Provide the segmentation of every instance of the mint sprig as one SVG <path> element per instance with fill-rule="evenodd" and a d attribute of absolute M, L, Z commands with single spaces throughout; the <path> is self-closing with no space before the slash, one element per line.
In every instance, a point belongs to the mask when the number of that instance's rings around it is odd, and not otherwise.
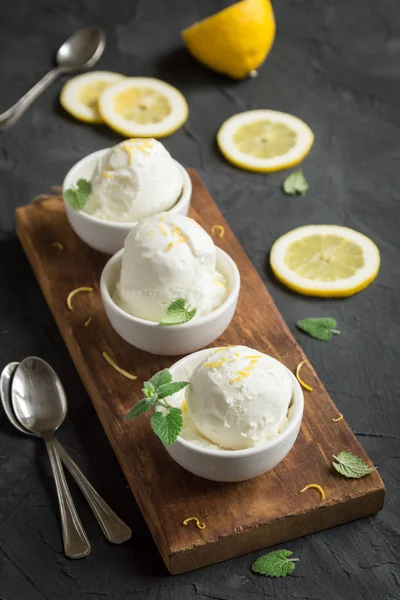
<path fill-rule="evenodd" d="M 143 386 L 142 391 L 144 398 L 140 400 L 136 403 L 124 418 L 124 420 L 129 420 L 138 416 L 150 410 L 152 406 L 161 406 L 165 411 L 161 410 L 157 410 L 152 416 L 150 420 L 151 426 L 154 432 L 165 445 L 170 445 L 175 442 L 182 428 L 183 424 L 182 409 L 171 406 L 165 398 L 170 396 L 185 388 L 190 382 L 173 382 L 171 373 L 168 369 L 164 369 L 151 377 Z"/>
<path fill-rule="evenodd" d="M 309 318 L 303 319 L 296 322 L 296 326 L 301 330 L 306 333 L 312 337 L 321 341 L 329 341 L 332 337 L 333 334 L 340 334 L 340 331 L 336 330 L 337 324 L 335 319 L 329 317 L 313 318 Z"/>
<path fill-rule="evenodd" d="M 253 572 L 271 577 L 284 577 L 293 572 L 295 568 L 295 563 L 300 559 L 294 558 L 287 558 L 293 554 L 292 551 L 286 550 L 276 550 L 268 553 L 258 558 L 253 564 L 251 568 Z"/>
<path fill-rule="evenodd" d="M 92 183 L 82 178 L 77 181 L 77 185 L 70 188 L 64 192 L 64 197 L 66 201 L 73 209 L 78 211 L 82 210 L 85 206 L 90 196 L 92 189 Z"/>
<path fill-rule="evenodd" d="M 160 322 L 160 325 L 166 326 L 170 326 L 185 323 L 189 321 L 196 315 L 197 309 L 192 307 L 188 305 L 185 299 L 179 298 L 170 304 L 167 309 L 166 313 L 164 317 Z"/>
<path fill-rule="evenodd" d="M 286 195 L 295 195 L 299 194 L 303 196 L 305 195 L 309 187 L 308 183 L 301 168 L 299 168 L 288 176 L 283 183 L 283 190 Z"/>
<path fill-rule="evenodd" d="M 346 451 L 341 451 L 337 456 L 333 455 L 334 460 L 332 464 L 335 470 L 342 475 L 348 478 L 354 478 L 359 479 L 367 475 L 376 469 L 376 467 L 370 467 L 360 458 Z"/>

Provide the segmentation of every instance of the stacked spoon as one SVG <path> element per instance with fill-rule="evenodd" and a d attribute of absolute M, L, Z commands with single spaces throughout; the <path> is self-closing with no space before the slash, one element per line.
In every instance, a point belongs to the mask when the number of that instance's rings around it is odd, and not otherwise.
<path fill-rule="evenodd" d="M 42 358 L 28 357 L 20 363 L 16 362 L 9 363 L 3 370 L 0 380 L 1 401 L 8 419 L 20 432 L 42 438 L 45 442 L 53 472 L 59 502 L 65 555 L 71 558 L 79 558 L 89 555 L 91 546 L 78 515 L 63 472 L 62 463 L 77 483 L 88 503 L 106 538 L 112 543 L 119 544 L 131 538 L 131 530 L 115 513 L 93 487 L 54 435 L 64 420 L 67 412 L 67 404 L 65 392 L 55 371 Z"/>

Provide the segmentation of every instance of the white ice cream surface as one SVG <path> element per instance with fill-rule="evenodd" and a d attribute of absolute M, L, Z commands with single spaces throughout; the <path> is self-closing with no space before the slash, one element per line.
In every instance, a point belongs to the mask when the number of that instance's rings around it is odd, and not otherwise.
<path fill-rule="evenodd" d="M 142 220 L 135 226 L 126 238 L 122 260 L 121 274 L 113 300 L 126 312 L 143 319 L 158 322 L 162 320 L 169 305 L 178 298 L 184 298 L 188 304 L 197 309 L 196 318 L 210 313 L 220 306 L 228 294 L 227 283 L 224 276 L 216 270 L 216 250 L 213 240 L 201 226 L 188 217 L 166 213 Z"/>
<path fill-rule="evenodd" d="M 199 445 L 211 444 L 206 447 L 220 447 L 235 450 L 253 447 L 276 437 L 288 425 L 288 411 L 293 392 L 290 374 L 283 365 L 271 357 L 244 346 L 234 346 L 214 351 L 195 369 L 190 378 L 190 385 L 186 388 L 185 395 L 188 411 L 181 437 Z M 178 402 L 179 397 L 173 401 Z"/>
<path fill-rule="evenodd" d="M 92 185 L 92 192 L 86 205 L 84 211 L 99 219 L 122 222 L 134 222 L 151 215 L 170 209 L 177 201 L 182 192 L 183 180 L 178 166 L 164 146 L 159 142 L 153 139 L 130 139 L 111 148 L 100 157 L 91 181 Z"/>

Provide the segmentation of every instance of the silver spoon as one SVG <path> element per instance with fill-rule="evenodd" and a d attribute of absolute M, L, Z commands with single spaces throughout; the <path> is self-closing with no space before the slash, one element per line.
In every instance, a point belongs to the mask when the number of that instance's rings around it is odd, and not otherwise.
<path fill-rule="evenodd" d="M 111 543 L 120 544 L 130 539 L 132 534 L 131 529 L 118 516 L 92 486 L 80 469 L 61 444 L 55 437 L 56 448 L 62 462 L 72 476 L 84 495 L 96 518 L 105 536 Z M 9 420 L 19 431 L 25 434 L 37 436 L 37 434 L 31 432 L 24 428 L 17 419 L 14 413 L 11 398 L 11 386 L 14 373 L 19 364 L 18 362 L 11 362 L 3 370 L 0 377 L 0 392 L 2 405 Z"/>
<path fill-rule="evenodd" d="M 55 480 L 60 509 L 64 547 L 65 554 L 71 558 L 80 558 L 88 555 L 91 550 L 90 544 L 78 515 L 63 472 L 60 459 L 55 446 L 54 433 L 62 423 L 66 415 L 67 409 L 65 393 L 59 380 L 52 368 L 43 361 L 34 357 L 29 357 L 21 362 L 15 372 L 12 384 L 12 403 L 16 417 L 24 428 L 41 437 L 45 442 Z"/>
<path fill-rule="evenodd" d="M 98 27 L 88 27 L 78 31 L 62 44 L 57 53 L 56 58 L 57 66 L 52 69 L 22 97 L 11 107 L 6 111 L 0 115 L 0 128 L 5 128 L 15 123 L 32 103 L 59 75 L 88 69 L 96 63 L 102 54 L 104 50 L 106 38 L 104 31 Z"/>

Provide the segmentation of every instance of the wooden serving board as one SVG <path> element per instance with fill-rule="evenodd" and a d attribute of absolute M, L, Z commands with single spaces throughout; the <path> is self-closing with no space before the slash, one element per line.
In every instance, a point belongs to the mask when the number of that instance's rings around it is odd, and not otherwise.
<path fill-rule="evenodd" d="M 158 370 L 170 366 L 177 358 L 149 355 L 130 346 L 117 335 L 107 320 L 99 292 L 99 278 L 107 257 L 93 250 L 80 241 L 67 222 L 61 198 L 53 196 L 41 196 L 36 202 L 16 210 L 17 233 L 75 364 L 95 407 L 96 411 L 169 571 L 175 574 L 191 570 L 375 513 L 382 508 L 385 492 L 383 483 L 377 471 L 360 480 L 346 479 L 332 472 L 330 466 L 333 454 L 346 449 L 371 462 L 344 420 L 335 423 L 331 420 L 338 416 L 338 411 L 310 365 L 303 366 L 303 377 L 315 388 L 312 393 L 305 391 L 305 412 L 300 434 L 289 456 L 271 472 L 252 480 L 239 483 L 218 483 L 199 478 L 187 472 L 172 460 L 151 430 L 146 415 L 125 423 L 122 419 L 132 404 L 140 398 L 142 383 Z M 189 170 L 193 185 L 192 215 L 209 233 L 214 224 L 224 225 L 226 235 L 221 239 L 214 237 L 216 243 L 230 254 L 239 267 L 242 283 L 237 312 L 228 330 L 212 345 L 243 344 L 276 357 L 292 371 L 305 356 L 280 315 L 263 283 L 195 171 Z M 137 381 L 130 381 L 115 371 L 101 356 L 105 350 L 120 366 L 138 376 Z M 70 291 L 81 286 L 92 286 L 95 293 L 75 295 L 73 312 L 67 309 L 66 299 Z M 300 494 L 300 490 L 309 483 L 319 483 L 327 493 L 323 503 L 316 489 Z M 194 515 L 206 524 L 205 530 L 198 529 L 193 522 L 183 527 L 182 520 Z M 53 242 L 63 243 L 63 250 L 53 246 Z M 89 326 L 83 326 L 89 316 L 92 320 Z"/>

